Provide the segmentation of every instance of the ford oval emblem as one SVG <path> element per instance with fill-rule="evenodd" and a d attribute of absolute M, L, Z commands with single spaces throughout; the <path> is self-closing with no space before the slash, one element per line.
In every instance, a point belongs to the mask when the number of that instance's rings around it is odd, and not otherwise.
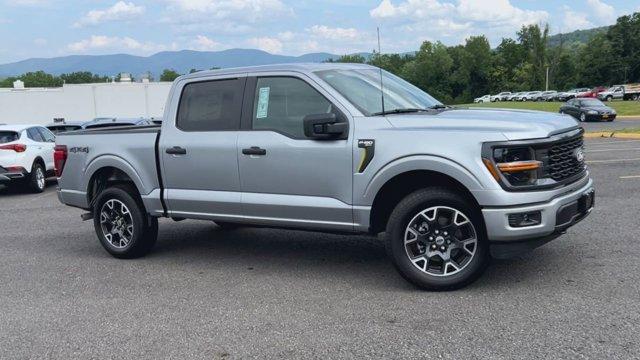
<path fill-rule="evenodd" d="M 578 162 L 583 162 L 584 160 L 584 154 L 581 148 L 578 149 L 577 148 L 574 154 L 575 157 Z"/>

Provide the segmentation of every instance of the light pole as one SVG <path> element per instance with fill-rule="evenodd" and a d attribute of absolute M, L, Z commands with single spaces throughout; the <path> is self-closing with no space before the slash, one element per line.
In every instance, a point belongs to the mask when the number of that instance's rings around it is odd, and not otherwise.
<path fill-rule="evenodd" d="M 548 91 L 549 89 L 549 69 L 550 69 L 549 65 L 546 65 L 546 80 L 545 91 Z"/>

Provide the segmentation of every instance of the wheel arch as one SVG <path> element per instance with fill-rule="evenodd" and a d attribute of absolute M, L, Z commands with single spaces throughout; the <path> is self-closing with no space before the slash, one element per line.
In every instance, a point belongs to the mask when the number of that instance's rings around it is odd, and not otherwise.
<path fill-rule="evenodd" d="M 99 193 L 107 188 L 117 184 L 127 184 L 132 186 L 137 192 L 138 197 L 141 194 L 140 179 L 134 175 L 132 177 L 132 172 L 116 166 L 106 165 L 93 170 L 86 185 L 87 203 L 91 206 Z"/>
<path fill-rule="evenodd" d="M 37 163 L 41 165 L 42 165 L 44 171 L 46 172 L 46 164 L 44 160 L 41 156 L 36 156 L 33 161 L 32 164 L 32 169 L 34 164 L 35 165 Z"/>
<path fill-rule="evenodd" d="M 443 187 L 454 191 L 462 196 L 479 209 L 480 205 L 470 190 L 468 186 L 451 175 L 443 172 L 430 169 L 417 169 L 399 173 L 387 180 L 377 191 L 371 207 L 369 222 L 369 226 L 370 232 L 375 233 L 384 232 L 390 215 L 397 204 L 406 196 L 417 190 L 430 187 Z"/>

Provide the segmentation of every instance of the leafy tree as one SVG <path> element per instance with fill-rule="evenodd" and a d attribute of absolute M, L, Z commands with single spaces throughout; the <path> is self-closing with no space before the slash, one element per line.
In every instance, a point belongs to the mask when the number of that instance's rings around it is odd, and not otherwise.
<path fill-rule="evenodd" d="M 615 73 L 612 68 L 610 54 L 613 52 L 612 45 L 604 34 L 598 34 L 589 41 L 578 53 L 576 79 L 577 86 L 582 86 L 607 85 L 613 79 L 615 79 Z"/>
<path fill-rule="evenodd" d="M 437 98 L 447 101 L 451 100 L 449 84 L 449 78 L 453 64 L 453 60 L 447 51 L 447 47 L 440 42 L 432 43 L 426 40 L 421 46 L 414 59 L 406 63 L 401 70 L 401 76 L 415 85 L 428 92 Z"/>
<path fill-rule="evenodd" d="M 517 34 L 520 42 L 527 53 L 528 61 L 531 65 L 531 72 L 527 82 L 530 89 L 543 89 L 545 84 L 546 72 L 546 68 L 548 64 L 547 53 L 547 41 L 549 29 L 547 24 L 543 30 L 537 25 L 530 25 L 528 26 L 523 26 Z"/>
<path fill-rule="evenodd" d="M 38 71 L 34 72 L 29 72 L 20 76 L 20 80 L 24 82 L 25 87 L 59 87 L 63 84 L 62 80 L 58 77 L 48 74 L 43 71 Z"/>
<path fill-rule="evenodd" d="M 350 55 L 343 55 L 341 56 L 337 59 L 329 59 L 329 62 L 348 63 L 364 63 L 367 61 L 366 60 L 362 55 L 358 54 L 354 54 Z"/>
<path fill-rule="evenodd" d="M 160 81 L 165 82 L 173 82 L 176 78 L 180 76 L 180 74 L 174 70 L 172 69 L 164 69 L 161 75 L 160 76 Z"/>
<path fill-rule="evenodd" d="M 67 84 L 77 84 L 92 83 L 96 83 L 107 82 L 110 78 L 107 76 L 100 76 L 87 71 L 80 71 L 78 72 L 74 72 L 67 74 L 62 74 L 59 76 L 62 81 Z"/>

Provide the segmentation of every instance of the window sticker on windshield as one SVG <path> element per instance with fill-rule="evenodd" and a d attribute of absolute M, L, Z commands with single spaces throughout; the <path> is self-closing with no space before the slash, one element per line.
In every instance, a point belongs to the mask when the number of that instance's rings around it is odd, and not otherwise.
<path fill-rule="evenodd" d="M 257 119 L 266 118 L 268 115 L 268 107 L 269 99 L 270 87 L 264 87 L 259 89 L 259 96 L 258 100 L 256 117 Z"/>

